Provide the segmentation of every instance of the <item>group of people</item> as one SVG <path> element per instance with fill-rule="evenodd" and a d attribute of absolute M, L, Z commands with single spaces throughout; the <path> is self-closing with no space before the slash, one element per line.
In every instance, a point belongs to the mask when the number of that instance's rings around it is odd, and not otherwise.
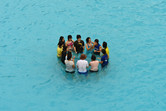
<path fill-rule="evenodd" d="M 62 63 L 66 65 L 66 72 L 69 73 L 74 73 L 75 71 L 75 67 L 77 67 L 79 75 L 80 74 L 87 74 L 88 72 L 87 68 L 91 67 L 90 70 L 90 72 L 97 72 L 98 70 L 99 65 L 100 63 L 102 67 L 106 66 L 108 64 L 109 56 L 109 50 L 107 46 L 107 42 L 103 42 L 102 47 L 99 43 L 99 40 L 97 39 L 94 40 L 94 42 L 92 42 L 90 37 L 87 37 L 86 42 L 86 44 L 85 45 L 83 40 L 81 40 L 81 35 L 78 35 L 76 36 L 77 40 L 75 41 L 73 40 L 71 35 L 68 35 L 68 39 L 65 43 L 65 40 L 63 36 L 60 37 L 59 40 L 57 51 L 57 57 L 61 58 Z M 93 53 L 91 57 L 91 61 L 88 65 L 88 61 L 86 60 L 87 56 L 84 54 L 83 54 L 85 50 L 85 46 L 87 51 L 87 52 L 91 52 Z M 80 60 L 77 61 L 75 66 L 75 57 L 72 57 L 72 52 L 75 52 L 76 54 L 81 53 Z M 96 56 L 94 55 L 101 55 L 101 61 L 96 60 Z"/>

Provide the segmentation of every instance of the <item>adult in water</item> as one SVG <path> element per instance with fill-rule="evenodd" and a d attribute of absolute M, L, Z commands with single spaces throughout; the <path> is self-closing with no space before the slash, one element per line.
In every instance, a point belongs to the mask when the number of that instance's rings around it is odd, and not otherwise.
<path fill-rule="evenodd" d="M 101 45 L 99 44 L 99 40 L 97 39 L 95 39 L 93 47 L 94 49 L 94 54 L 99 55 L 100 55 L 100 53 L 102 49 Z"/>
<path fill-rule="evenodd" d="M 57 52 L 57 57 L 61 57 L 62 55 L 63 47 L 63 43 L 61 42 L 58 43 Z"/>
<path fill-rule="evenodd" d="M 103 67 L 107 65 L 108 63 L 108 55 L 106 54 L 106 50 L 104 49 L 102 49 L 103 56 L 102 57 L 100 63 L 102 66 Z"/>
<path fill-rule="evenodd" d="M 77 61 L 76 65 L 78 69 L 78 73 L 81 74 L 88 74 L 88 70 L 87 69 L 89 66 L 88 61 L 85 60 L 87 56 L 85 54 L 81 54 L 80 60 Z"/>
<path fill-rule="evenodd" d="M 90 37 L 87 37 L 86 42 L 86 47 L 87 51 L 92 51 L 93 47 L 93 44 L 92 46 L 93 42 L 92 42 Z"/>
<path fill-rule="evenodd" d="M 81 35 L 77 35 L 77 39 L 74 43 L 74 49 L 75 53 L 83 53 L 85 48 L 84 43 L 83 39 L 82 41 L 81 39 Z"/>
<path fill-rule="evenodd" d="M 75 68 L 74 70 L 75 67 L 75 65 L 74 61 L 75 57 L 74 56 L 72 60 L 72 53 L 70 52 L 68 52 L 67 60 L 65 60 L 66 70 L 67 73 L 74 73 L 75 72 Z"/>
<path fill-rule="evenodd" d="M 72 36 L 70 35 L 68 35 L 68 41 L 66 42 L 67 50 L 68 50 L 72 51 L 74 48 L 74 41 L 72 40 Z"/>
<path fill-rule="evenodd" d="M 107 45 L 107 42 L 104 41 L 102 47 L 103 45 L 103 49 L 105 49 L 107 56 L 108 54 L 108 60 L 109 58 L 109 49 Z"/>

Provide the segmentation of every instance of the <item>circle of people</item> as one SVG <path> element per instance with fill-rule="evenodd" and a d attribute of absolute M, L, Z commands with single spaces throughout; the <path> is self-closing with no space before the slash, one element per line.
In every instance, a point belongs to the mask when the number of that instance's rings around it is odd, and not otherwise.
<path fill-rule="evenodd" d="M 92 72 L 98 72 L 98 68 L 100 63 L 102 67 L 104 67 L 108 64 L 109 56 L 109 50 L 107 46 L 107 42 L 103 42 L 102 47 L 99 43 L 99 40 L 97 39 L 94 40 L 94 42 L 92 42 L 90 37 L 87 37 L 86 39 L 86 43 L 85 45 L 83 40 L 81 40 L 81 35 L 77 35 L 76 38 L 77 40 L 75 41 L 73 40 L 71 35 L 68 35 L 68 39 L 65 43 L 65 40 L 63 36 L 60 37 L 59 40 L 57 51 L 57 57 L 61 58 L 62 63 L 66 65 L 66 67 L 65 71 L 68 73 L 75 73 L 75 67 L 77 67 L 79 75 L 80 74 L 88 74 L 88 72 L 87 68 L 91 67 L 89 71 Z M 85 46 L 88 52 L 92 52 L 91 61 L 88 65 L 88 62 L 86 59 L 88 57 L 84 54 L 83 53 L 85 49 Z M 77 61 L 75 66 L 75 57 L 76 56 L 72 57 L 72 52 L 75 52 L 76 54 L 81 53 L 80 60 Z M 101 61 L 96 60 L 96 55 L 101 55 Z"/>

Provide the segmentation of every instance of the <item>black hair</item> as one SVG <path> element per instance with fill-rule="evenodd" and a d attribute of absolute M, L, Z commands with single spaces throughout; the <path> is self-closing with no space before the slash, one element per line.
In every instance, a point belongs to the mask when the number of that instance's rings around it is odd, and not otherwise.
<path fill-rule="evenodd" d="M 96 56 L 94 55 L 92 55 L 91 58 L 94 62 L 96 60 Z"/>
<path fill-rule="evenodd" d="M 104 41 L 103 44 L 104 49 L 108 48 L 107 47 L 107 42 Z"/>
<path fill-rule="evenodd" d="M 77 35 L 77 39 L 81 38 L 81 35 Z"/>
<path fill-rule="evenodd" d="M 63 42 L 59 42 L 58 45 L 61 49 L 61 46 L 62 48 Z"/>
<path fill-rule="evenodd" d="M 66 51 L 67 50 L 67 46 L 64 45 L 63 47 L 63 51 Z"/>
<path fill-rule="evenodd" d="M 102 49 L 102 53 L 105 55 L 106 54 L 106 50 L 104 49 Z"/>
<path fill-rule="evenodd" d="M 99 40 L 97 39 L 95 39 L 95 42 L 99 43 Z"/>
<path fill-rule="evenodd" d="M 89 41 L 90 37 L 87 37 L 86 40 L 87 44 Z"/>
<path fill-rule="evenodd" d="M 72 54 L 69 50 L 67 57 L 67 60 L 70 60 L 72 58 Z"/>
<path fill-rule="evenodd" d="M 72 35 L 68 35 L 68 40 L 71 39 L 72 39 Z"/>
<path fill-rule="evenodd" d="M 63 42 L 62 41 L 64 37 L 62 36 L 60 36 L 59 41 L 59 42 Z"/>

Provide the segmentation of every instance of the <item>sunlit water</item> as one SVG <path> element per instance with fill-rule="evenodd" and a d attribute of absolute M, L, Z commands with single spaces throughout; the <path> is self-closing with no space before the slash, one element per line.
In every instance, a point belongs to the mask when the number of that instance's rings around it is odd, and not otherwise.
<path fill-rule="evenodd" d="M 166 0 L 149 0 L 147 1 L 139 0 L 69 0 L 2 0 L 0 2 L 0 111 L 165 111 L 166 109 L 166 24 Z M 87 76 L 80 75 L 76 73 L 73 75 L 65 73 L 64 69 L 65 67 L 56 56 L 57 43 L 60 36 L 63 35 L 67 39 L 67 34 L 72 34 L 75 41 L 77 34 L 81 34 L 84 41 L 88 35 L 93 39 L 99 38 L 101 45 L 103 41 L 107 41 L 110 51 L 110 62 L 108 66 L 96 73 L 92 73 Z M 87 60 L 90 61 L 91 54 L 89 54 Z M 75 55 L 78 60 L 79 55 Z"/>

